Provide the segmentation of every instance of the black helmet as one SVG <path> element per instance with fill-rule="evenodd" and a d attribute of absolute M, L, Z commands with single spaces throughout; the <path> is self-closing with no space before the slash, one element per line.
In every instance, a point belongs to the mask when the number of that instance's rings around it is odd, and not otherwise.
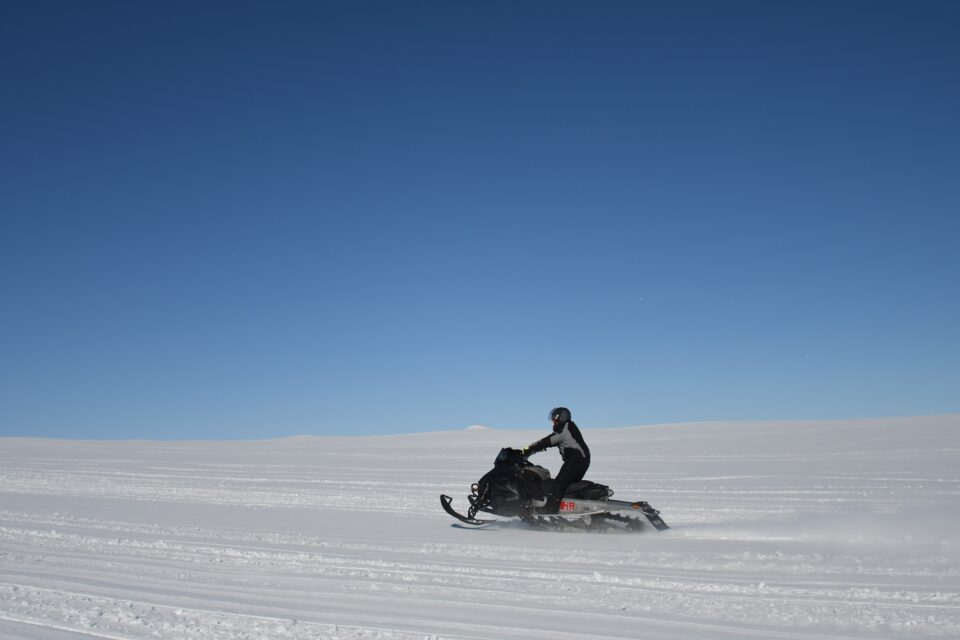
<path fill-rule="evenodd" d="M 551 421 L 556 421 L 562 424 L 570 421 L 572 417 L 570 410 L 564 407 L 556 407 L 550 411 L 549 417 Z"/>

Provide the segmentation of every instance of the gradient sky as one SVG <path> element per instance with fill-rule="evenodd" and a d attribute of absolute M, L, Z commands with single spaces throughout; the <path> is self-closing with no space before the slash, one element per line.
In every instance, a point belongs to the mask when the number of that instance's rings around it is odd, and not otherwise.
<path fill-rule="evenodd" d="M 839 418 L 960 412 L 960 2 L 664 2 L 55 2 L 4 0 L 0 16 L 0 435 L 109 438 L 255 438 L 302 434 L 376 434 L 463 428 L 471 424 L 548 429 L 547 410 L 568 405 L 582 427 L 609 427 L 674 421 Z"/>

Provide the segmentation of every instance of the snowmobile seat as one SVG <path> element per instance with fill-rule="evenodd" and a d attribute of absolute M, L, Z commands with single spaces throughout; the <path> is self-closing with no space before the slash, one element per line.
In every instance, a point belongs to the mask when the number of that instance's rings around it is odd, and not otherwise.
<path fill-rule="evenodd" d="M 598 500 L 605 499 L 613 495 L 608 486 L 590 481 L 579 481 L 570 484 L 565 491 L 564 497 L 577 498 L 585 500 Z"/>

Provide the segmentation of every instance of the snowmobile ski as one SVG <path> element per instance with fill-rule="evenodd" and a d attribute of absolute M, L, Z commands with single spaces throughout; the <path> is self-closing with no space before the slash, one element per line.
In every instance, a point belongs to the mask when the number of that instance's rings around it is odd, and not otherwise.
<path fill-rule="evenodd" d="M 486 519 L 480 519 L 470 516 L 465 516 L 456 511 L 452 506 L 452 497 L 445 495 L 441 495 L 440 500 L 444 510 L 450 515 L 467 524 L 475 526 L 483 526 L 495 522 L 494 520 Z"/>

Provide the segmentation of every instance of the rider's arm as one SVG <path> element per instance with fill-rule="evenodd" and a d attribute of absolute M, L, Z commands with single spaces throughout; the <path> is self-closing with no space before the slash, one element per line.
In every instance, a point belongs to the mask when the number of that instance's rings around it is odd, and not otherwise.
<path fill-rule="evenodd" d="M 524 449 L 525 455 L 531 455 L 557 445 L 559 441 L 558 434 L 552 432 L 551 434 L 533 443 Z"/>

